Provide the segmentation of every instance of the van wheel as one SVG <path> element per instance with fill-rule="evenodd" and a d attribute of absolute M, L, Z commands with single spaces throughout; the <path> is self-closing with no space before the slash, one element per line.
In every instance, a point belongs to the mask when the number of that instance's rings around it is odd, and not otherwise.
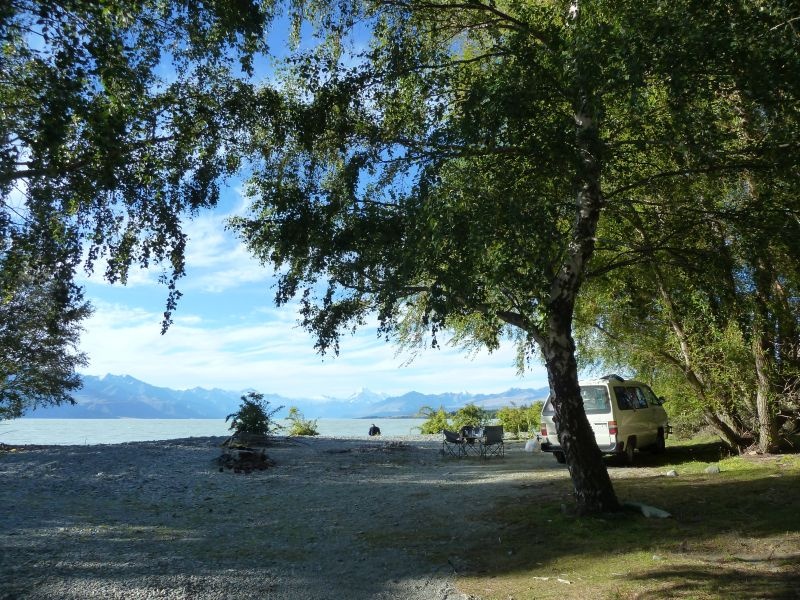
<path fill-rule="evenodd" d="M 624 449 L 626 463 L 629 465 L 634 465 L 634 455 L 636 444 L 636 437 L 632 437 L 628 439 L 625 445 L 625 451 Z"/>
<path fill-rule="evenodd" d="M 557 452 L 553 452 L 553 455 L 559 464 L 565 464 L 566 460 L 565 455 L 564 453 L 560 451 L 555 451 Z"/>
<path fill-rule="evenodd" d="M 664 452 L 666 447 L 665 442 L 665 437 L 663 429 L 659 429 L 658 432 L 656 442 L 651 451 L 655 454 L 659 454 Z"/>

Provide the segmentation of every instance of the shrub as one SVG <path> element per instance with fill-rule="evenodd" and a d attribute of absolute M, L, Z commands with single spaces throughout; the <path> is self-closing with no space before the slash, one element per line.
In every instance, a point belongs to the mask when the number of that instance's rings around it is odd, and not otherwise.
<path fill-rule="evenodd" d="M 536 402 L 529 406 L 523 405 L 519 407 L 514 406 L 510 407 L 503 407 L 497 411 L 497 417 L 505 430 L 519 437 L 526 432 L 532 437 L 537 433 L 540 425 L 540 421 L 542 402 Z"/>
<path fill-rule="evenodd" d="M 489 421 L 487 411 L 474 404 L 470 403 L 459 409 L 456 412 L 453 418 L 453 428 L 457 431 L 464 427 L 482 427 Z"/>
<path fill-rule="evenodd" d="M 251 392 L 241 397 L 241 404 L 239 410 L 226 417 L 226 422 L 231 421 L 229 429 L 239 433 L 247 433 L 266 436 L 271 435 L 278 431 L 282 427 L 272 418 L 278 411 L 282 410 L 283 406 L 272 409 L 269 406 L 269 401 L 264 400 L 264 395 L 257 392 Z"/>
<path fill-rule="evenodd" d="M 287 417 L 287 420 L 291 423 L 289 434 L 291 436 L 315 436 L 319 435 L 317 428 L 317 420 L 307 420 L 304 417 L 296 407 L 290 407 Z"/>
<path fill-rule="evenodd" d="M 447 414 L 441 405 L 437 411 L 427 406 L 421 408 L 418 414 L 419 416 L 427 418 L 426 422 L 419 427 L 421 434 L 436 434 L 440 433 L 445 429 L 449 429 L 450 428 Z"/>

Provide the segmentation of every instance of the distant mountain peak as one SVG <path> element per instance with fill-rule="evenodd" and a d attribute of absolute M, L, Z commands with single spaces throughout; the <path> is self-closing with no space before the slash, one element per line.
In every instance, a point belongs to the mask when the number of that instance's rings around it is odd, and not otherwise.
<path fill-rule="evenodd" d="M 365 387 L 362 387 L 357 389 L 354 393 L 347 397 L 346 401 L 353 403 L 357 403 L 381 401 L 386 399 L 388 395 L 384 393 L 377 393 L 372 391 Z"/>

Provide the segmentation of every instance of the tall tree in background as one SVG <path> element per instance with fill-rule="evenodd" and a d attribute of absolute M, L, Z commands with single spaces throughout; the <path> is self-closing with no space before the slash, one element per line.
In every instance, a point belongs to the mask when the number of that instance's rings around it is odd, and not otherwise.
<path fill-rule="evenodd" d="M 674 2 L 435 2 L 411 1 L 363 2 L 357 11 L 329 16 L 327 32 L 340 43 L 353 22 L 372 35 L 369 50 L 341 55 L 342 44 L 332 43 L 293 59 L 287 70 L 286 89 L 295 93 L 283 106 L 284 118 L 257 133 L 261 164 L 250 189 L 255 201 L 252 217 L 234 223 L 257 257 L 282 269 L 276 300 L 280 304 L 301 295 L 303 325 L 316 334 L 320 350 L 337 349 L 340 331 L 361 325 L 368 313 L 377 312 L 383 334 L 436 342 L 439 330 L 454 330 L 457 340 L 494 349 L 505 334 L 516 338 L 524 356 L 539 352 L 547 367 L 562 442 L 580 509 L 590 512 L 616 508 L 617 501 L 581 405 L 572 332 L 574 305 L 593 259 L 598 221 L 613 202 L 627 203 L 642 189 L 714 172 L 723 173 L 791 164 L 776 149 L 792 139 L 787 131 L 765 131 L 757 143 L 737 135 L 727 84 L 735 80 L 741 93 L 783 90 L 790 77 L 768 52 L 750 53 L 749 40 L 768 47 L 793 17 L 780 3 Z M 620 265 L 606 262 L 595 274 L 602 277 Z M 777 50 L 795 60 L 791 39 Z"/>
<path fill-rule="evenodd" d="M 716 68 L 701 70 L 691 66 L 699 96 L 687 106 L 704 117 L 690 137 L 684 126 L 683 110 L 665 109 L 662 114 L 678 118 L 679 129 L 668 147 L 651 146 L 638 160 L 663 171 L 684 172 L 677 178 L 649 177 L 648 186 L 622 188 L 612 197 L 599 230 L 599 242 L 590 285 L 578 311 L 584 360 L 599 359 L 602 364 L 628 366 L 675 392 L 671 412 L 685 423 L 706 420 L 734 450 L 742 450 L 756 442 L 763 453 L 777 450 L 779 427 L 798 423 L 798 275 L 800 208 L 796 192 L 800 183 L 798 140 L 800 129 L 800 40 L 795 25 L 798 17 L 783 2 L 727 5 L 726 18 L 713 20 L 701 29 L 706 35 L 685 36 L 695 25 L 675 29 L 687 63 L 707 48 L 714 48 Z M 689 169 L 685 157 L 697 157 L 705 169 Z"/>
<path fill-rule="evenodd" d="M 271 4 L 256 2 L 142 0 L 16 0 L 0 5 L 0 232 L 3 332 L 3 355 L 16 358 L 4 361 L 1 386 L 19 386 L 28 372 L 50 373 L 46 391 L 24 388 L 44 401 L 60 402 L 79 383 L 73 369 L 83 360 L 65 350 L 77 342 L 76 322 L 87 315 L 72 277 L 81 261 L 90 269 L 100 264 L 108 281 L 125 283 L 131 265 L 162 267 L 161 280 L 169 288 L 163 325 L 167 326 L 179 294 L 174 282 L 183 275 L 186 238 L 181 222 L 199 210 L 217 204 L 220 182 L 240 168 L 237 142 L 243 134 L 241 124 L 254 110 L 245 77 L 252 71 L 254 56 L 267 49 L 264 29 L 271 18 Z M 17 353 L 12 328 L 25 339 L 48 340 L 59 309 L 65 330 L 43 346 L 26 346 L 30 352 Z"/>
<path fill-rule="evenodd" d="M 664 198 L 656 195 L 630 209 L 624 226 L 601 228 L 601 255 L 625 252 L 629 262 L 608 279 L 594 279 L 586 290 L 579 307 L 579 335 L 584 359 L 632 368 L 641 376 L 652 376 L 671 398 L 671 411 L 681 425 L 692 429 L 706 421 L 733 450 L 743 450 L 757 442 L 761 452 L 773 452 L 778 449 L 780 429 L 796 427 L 800 419 L 798 399 L 798 329 L 800 314 L 797 303 L 800 226 L 797 199 L 777 172 L 766 177 L 720 178 L 683 189 L 684 196 L 670 200 L 671 207 L 682 206 L 679 219 L 668 220 L 662 209 Z"/>

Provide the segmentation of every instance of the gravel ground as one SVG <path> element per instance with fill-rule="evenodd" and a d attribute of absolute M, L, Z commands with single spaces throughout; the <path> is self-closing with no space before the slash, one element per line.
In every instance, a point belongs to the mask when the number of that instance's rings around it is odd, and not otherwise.
<path fill-rule="evenodd" d="M 457 540 L 463 535 L 498 537 L 482 518 L 497 501 L 534 501 L 545 479 L 567 479 L 567 471 L 548 455 L 524 453 L 521 443 L 507 444 L 506 458 L 456 460 L 442 457 L 438 435 L 374 439 L 311 438 L 278 440 L 265 450 L 275 466 L 245 475 L 218 468 L 222 438 L 201 438 L 111 445 L 28 447 L 0 450 L 0 599 L 89 599 L 93 598 L 314 600 L 335 599 L 369 599 L 450 600 L 466 598 L 456 587 L 456 574 L 464 567 Z"/>

